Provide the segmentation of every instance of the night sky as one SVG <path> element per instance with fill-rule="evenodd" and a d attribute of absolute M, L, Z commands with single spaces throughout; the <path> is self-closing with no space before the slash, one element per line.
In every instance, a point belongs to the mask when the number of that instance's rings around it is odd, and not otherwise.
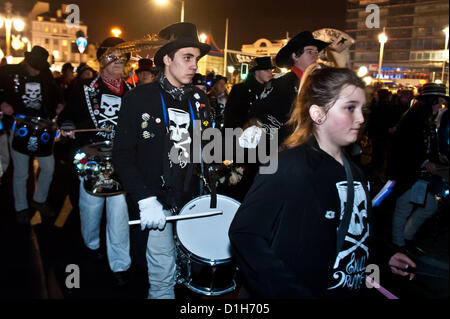
<path fill-rule="evenodd" d="M 304 30 L 314 31 L 321 28 L 328 27 L 344 30 L 346 1 L 340 0 L 301 1 L 283 0 L 270 1 L 265 0 L 185 0 L 185 21 L 195 23 L 199 31 L 212 34 L 218 46 L 223 50 L 225 34 L 225 19 L 229 17 L 229 26 L 228 49 L 240 50 L 242 44 L 249 44 L 263 37 L 273 40 L 284 38 L 287 31 L 291 37 Z M 170 0 L 169 5 L 162 7 L 155 4 L 154 0 L 67 0 L 63 3 L 75 3 L 79 5 L 82 22 L 88 26 L 88 41 L 99 42 L 110 35 L 110 29 L 114 26 L 121 28 L 123 32 L 121 37 L 127 40 L 133 40 L 141 38 L 150 33 L 156 33 L 164 27 L 173 23 L 179 22 L 181 9 L 181 0 Z M 30 4 L 31 0 L 13 0 L 13 6 L 20 6 L 22 2 Z M 55 5 L 64 1 L 52 0 Z"/>

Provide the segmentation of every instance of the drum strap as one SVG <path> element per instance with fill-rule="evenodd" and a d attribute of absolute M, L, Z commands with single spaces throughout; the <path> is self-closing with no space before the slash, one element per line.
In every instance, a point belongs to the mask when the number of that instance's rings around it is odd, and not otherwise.
<path fill-rule="evenodd" d="M 337 254 L 339 254 L 345 239 L 350 222 L 351 216 L 352 216 L 354 197 L 354 187 L 353 178 L 350 165 L 344 152 L 342 157 L 346 174 L 347 182 L 347 200 L 344 211 L 344 214 L 338 229 L 337 234 Z"/>

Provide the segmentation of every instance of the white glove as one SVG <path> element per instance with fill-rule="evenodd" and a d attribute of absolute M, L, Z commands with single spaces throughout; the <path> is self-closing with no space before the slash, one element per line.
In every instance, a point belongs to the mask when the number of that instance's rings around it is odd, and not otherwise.
<path fill-rule="evenodd" d="M 239 145 L 243 148 L 256 148 L 258 144 L 262 134 L 262 130 L 259 126 L 253 125 L 244 130 L 242 134 L 239 138 Z"/>
<path fill-rule="evenodd" d="M 164 229 L 166 222 L 166 217 L 164 213 L 163 207 L 156 197 L 153 196 L 148 198 L 138 201 L 140 212 L 141 230 L 144 230 L 146 228 L 152 229 L 153 228 L 159 228 L 160 230 Z"/>

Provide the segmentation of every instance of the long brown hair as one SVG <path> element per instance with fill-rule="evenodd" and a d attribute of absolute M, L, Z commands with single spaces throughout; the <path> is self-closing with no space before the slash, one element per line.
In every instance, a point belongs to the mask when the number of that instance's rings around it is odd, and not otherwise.
<path fill-rule="evenodd" d="M 346 68 L 340 68 L 324 67 L 320 68 L 315 64 L 308 67 L 303 76 L 299 94 L 297 98 L 295 107 L 291 114 L 290 118 L 287 123 L 293 133 L 284 141 L 283 148 L 293 148 L 307 141 L 314 133 L 314 121 L 310 118 L 309 110 L 312 105 L 317 105 L 323 108 L 325 115 L 338 99 L 342 88 L 346 85 L 352 85 L 364 89 L 366 84 L 351 70 Z"/>

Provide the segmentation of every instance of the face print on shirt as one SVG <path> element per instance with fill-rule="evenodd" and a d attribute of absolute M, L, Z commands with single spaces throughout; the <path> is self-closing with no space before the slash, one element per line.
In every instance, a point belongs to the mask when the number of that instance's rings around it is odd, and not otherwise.
<path fill-rule="evenodd" d="M 38 110 L 41 108 L 42 100 L 41 84 L 37 82 L 29 82 L 25 83 L 25 93 L 22 97 L 23 102 L 27 108 L 30 108 Z"/>
<path fill-rule="evenodd" d="M 170 133 L 170 140 L 173 141 L 173 148 L 176 152 L 175 156 L 177 160 L 171 162 L 178 162 L 181 168 L 184 168 L 187 164 L 189 160 L 190 156 L 190 146 L 192 140 L 189 133 L 189 129 L 191 121 L 190 114 L 182 110 L 173 108 L 168 108 L 168 114 L 170 121 L 169 129 Z M 173 150 L 170 155 L 173 156 Z"/>

